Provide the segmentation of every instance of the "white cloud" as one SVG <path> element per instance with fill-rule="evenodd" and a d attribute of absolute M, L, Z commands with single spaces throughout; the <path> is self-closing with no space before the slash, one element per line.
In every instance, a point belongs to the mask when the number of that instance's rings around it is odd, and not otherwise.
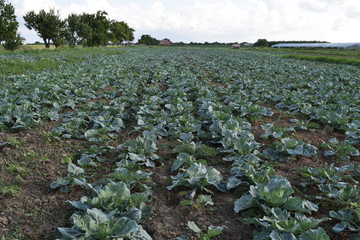
<path fill-rule="evenodd" d="M 299 5 L 304 8 L 310 10 L 319 12 L 323 11 L 327 9 L 327 4 L 323 2 L 316 0 L 303 0 L 299 2 Z"/>
<path fill-rule="evenodd" d="M 358 0 L 350 2 L 346 9 L 346 16 L 350 18 L 359 19 L 360 15 L 360 6 Z"/>
<path fill-rule="evenodd" d="M 134 1 L 126 0 L 121 1 L 109 0 L 85 0 L 74 2 L 67 0 L 13 0 L 18 15 L 23 15 L 26 11 L 33 10 L 48 9 L 52 7 L 59 9 L 64 18 L 71 13 L 80 13 L 84 12 L 93 13 L 99 10 L 107 11 L 110 19 L 123 20 L 136 30 L 136 38 L 143 34 L 150 34 L 158 38 L 168 37 L 175 41 L 222 41 L 226 42 L 235 41 L 255 41 L 259 38 L 266 38 L 270 40 L 311 40 L 346 41 L 360 41 L 359 33 L 354 32 L 350 33 L 348 29 L 357 29 L 360 24 L 360 7 L 357 0 L 245 0 L 206 0 L 186 1 L 177 4 L 163 0 L 138 0 Z"/>

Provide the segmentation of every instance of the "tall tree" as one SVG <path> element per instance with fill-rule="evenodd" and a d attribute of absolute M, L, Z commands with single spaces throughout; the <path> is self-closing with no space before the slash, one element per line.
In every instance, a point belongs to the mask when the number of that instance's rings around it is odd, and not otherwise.
<path fill-rule="evenodd" d="M 265 39 L 258 39 L 257 42 L 254 43 L 254 47 L 269 47 L 269 42 Z"/>
<path fill-rule="evenodd" d="M 138 41 L 139 44 L 152 45 L 159 45 L 159 40 L 156 40 L 158 39 L 152 37 L 149 35 L 142 35 Z"/>
<path fill-rule="evenodd" d="M 134 29 L 130 28 L 126 22 L 122 21 L 120 22 L 113 20 L 111 23 L 110 27 L 111 35 L 111 41 L 115 44 L 119 44 L 125 41 L 127 41 L 129 42 L 134 40 L 134 33 L 133 35 Z"/>
<path fill-rule="evenodd" d="M 29 30 L 33 30 L 37 31 L 39 38 L 40 36 L 43 40 L 46 48 L 50 48 L 50 41 L 53 41 L 56 47 L 60 46 L 64 42 L 63 40 L 65 36 L 65 21 L 61 20 L 60 16 L 59 11 L 55 11 L 54 9 L 50 9 L 49 12 L 42 10 L 37 14 L 33 11 L 27 12 L 24 17 L 23 17 L 25 21 L 25 25 Z"/>
<path fill-rule="evenodd" d="M 75 47 L 76 44 L 80 39 L 79 33 L 81 25 L 81 15 L 74 14 L 70 14 L 67 18 L 66 20 L 67 26 L 67 32 L 66 39 L 71 47 Z"/>
<path fill-rule="evenodd" d="M 3 46 L 7 50 L 11 50 L 13 51 L 21 45 L 21 40 L 19 32 L 18 34 L 17 32 L 19 24 L 16 19 L 15 10 L 13 6 L 9 3 L 5 3 L 4 0 L 0 0 L 0 42 L 4 42 Z"/>
<path fill-rule="evenodd" d="M 84 46 L 92 47 L 97 46 L 106 46 L 109 40 L 109 36 L 110 20 L 107 19 L 107 12 L 103 11 L 99 11 L 95 14 L 91 14 L 83 13 L 80 18 L 80 22 L 81 22 L 79 31 L 79 35 L 82 40 Z"/>

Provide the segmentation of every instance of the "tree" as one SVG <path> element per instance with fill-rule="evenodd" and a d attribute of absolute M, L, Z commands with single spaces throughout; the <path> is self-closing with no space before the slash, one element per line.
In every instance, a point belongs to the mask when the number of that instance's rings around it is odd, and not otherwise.
<path fill-rule="evenodd" d="M 257 42 L 255 42 L 253 46 L 256 47 L 267 47 L 269 46 L 269 42 L 265 39 L 258 39 Z"/>
<path fill-rule="evenodd" d="M 9 34 L 9 38 L 5 39 L 3 46 L 6 50 L 15 51 L 15 49 L 20 48 L 18 47 L 22 45 L 22 39 L 19 33 L 17 31 L 10 36 Z"/>
<path fill-rule="evenodd" d="M 149 35 L 142 35 L 138 41 L 139 44 L 152 45 L 159 45 L 159 40 L 156 40 L 158 39 L 152 37 Z"/>
<path fill-rule="evenodd" d="M 123 42 L 123 41 L 127 41 L 129 42 L 134 40 L 134 34 L 133 36 L 134 29 L 130 28 L 126 22 L 122 21 L 120 22 L 113 20 L 111 23 L 110 27 L 111 35 L 110 40 L 115 44 L 119 44 Z"/>
<path fill-rule="evenodd" d="M 3 46 L 7 50 L 11 50 L 13 51 L 21 45 L 21 38 L 19 33 L 17 33 L 18 28 L 19 24 L 16 19 L 15 10 L 13 6 L 9 3 L 5 4 L 4 0 L 0 0 L 0 42 L 4 42 Z"/>
<path fill-rule="evenodd" d="M 110 20 L 107 19 L 107 12 L 103 11 L 99 11 L 95 14 L 91 14 L 83 13 L 80 18 L 80 24 L 78 34 L 82 41 L 84 46 L 92 47 L 97 46 L 106 46 L 109 41 L 109 36 Z"/>
<path fill-rule="evenodd" d="M 76 44 L 80 39 L 79 33 L 81 25 L 81 15 L 74 14 L 70 14 L 66 19 L 67 27 L 66 39 L 71 47 L 75 47 Z"/>
<path fill-rule="evenodd" d="M 50 41 L 52 41 L 55 45 L 57 47 L 64 43 L 64 39 L 66 31 L 65 29 L 66 23 L 60 18 L 59 11 L 55 11 L 54 9 L 50 9 L 49 12 L 42 10 L 37 14 L 33 11 L 27 12 L 24 17 L 25 22 L 25 26 L 30 30 L 34 30 L 38 32 L 38 36 L 42 38 L 44 42 L 46 48 L 50 48 Z"/>

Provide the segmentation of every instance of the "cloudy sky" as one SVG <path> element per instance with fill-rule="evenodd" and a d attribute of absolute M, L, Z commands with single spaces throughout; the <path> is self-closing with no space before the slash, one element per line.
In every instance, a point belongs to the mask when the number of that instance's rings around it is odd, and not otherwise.
<path fill-rule="evenodd" d="M 360 0 L 221 0 L 93 0 L 79 0 L 75 1 L 65 0 L 8 0 L 15 8 L 20 24 L 20 33 L 30 42 L 40 40 L 35 32 L 26 29 L 22 16 L 27 12 L 33 10 L 37 12 L 42 9 L 46 10 L 53 8 L 60 10 L 60 14 L 64 18 L 71 13 L 94 13 L 100 9 L 109 13 L 108 18 L 126 22 L 136 30 L 135 35 L 136 40 L 143 34 L 149 34 L 154 37 L 160 39 L 167 37 L 176 42 L 180 41 L 187 42 L 212 42 L 216 41 L 223 42 L 254 42 L 261 37 L 270 40 L 318 40 L 334 42 L 360 42 Z"/>

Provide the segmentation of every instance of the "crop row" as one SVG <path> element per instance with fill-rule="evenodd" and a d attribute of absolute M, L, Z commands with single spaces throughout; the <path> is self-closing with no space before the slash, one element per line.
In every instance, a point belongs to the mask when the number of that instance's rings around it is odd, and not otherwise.
<path fill-rule="evenodd" d="M 188 204 L 212 204 L 212 196 L 228 190 L 240 193 L 238 199 L 234 199 L 234 209 L 244 222 L 256 226 L 253 239 L 330 239 L 320 224 L 332 218 L 339 222 L 332 228 L 334 232 L 349 231 L 349 239 L 357 239 L 360 228 L 359 189 L 358 185 L 359 169 L 357 164 L 347 163 L 359 155 L 360 127 L 359 69 L 352 67 L 322 65 L 286 60 L 267 54 L 230 51 L 226 50 L 182 49 L 131 49 L 120 55 L 103 57 L 76 65 L 64 67 L 35 75 L 14 77 L 1 92 L 4 105 L 0 126 L 4 129 L 17 129 L 33 127 L 45 120 L 61 120 L 48 136 L 57 139 L 72 138 L 91 142 L 94 146 L 81 154 L 79 158 L 68 166 L 68 175 L 53 182 L 51 186 L 68 192 L 72 186 L 80 186 L 89 191 L 90 196 L 83 196 L 80 201 L 70 202 L 78 210 L 71 218 L 73 228 L 58 228 L 64 239 L 104 239 L 111 238 L 152 239 L 140 225 L 150 217 L 151 211 L 147 204 L 151 199 L 150 169 L 161 165 L 162 157 L 157 155 L 157 140 L 164 138 L 177 142 L 177 147 L 169 149 L 178 155 L 171 165 L 172 176 L 167 190 L 175 191 L 180 185 L 188 189 L 185 195 Z M 304 190 L 318 188 L 315 195 L 299 194 L 287 178 L 276 174 L 276 162 L 291 161 L 302 158 L 311 159 L 320 157 L 344 166 L 337 167 L 333 164 L 326 164 L 321 168 L 304 167 L 301 172 L 305 179 L 301 184 Z M 294 138 L 292 134 L 301 131 L 313 131 L 315 126 L 344 133 L 344 140 L 330 139 L 319 146 Z M 101 166 L 102 154 L 110 152 L 118 157 L 111 159 L 116 167 L 113 173 L 95 182 L 88 183 L 84 168 Z M 216 227 L 210 226 L 207 234 L 201 232 L 194 222 L 187 225 L 202 239 L 208 239 L 221 233 L 224 226 Z M 292 117 L 288 127 L 280 126 L 270 122 L 274 114 L 274 109 L 282 111 Z M 331 202 L 337 209 L 331 209 L 328 217 L 316 218 L 311 215 L 319 210 L 318 203 Z M 254 127 L 255 122 L 264 122 L 260 139 L 272 140 L 270 144 L 263 144 L 255 140 Z M 229 168 L 227 175 L 206 162 L 210 158 L 215 158 Z M 130 128 L 138 137 L 119 143 L 120 136 Z M 27 94 L 29 88 L 34 90 L 31 95 Z M 187 239 L 183 236 L 176 239 Z"/>

